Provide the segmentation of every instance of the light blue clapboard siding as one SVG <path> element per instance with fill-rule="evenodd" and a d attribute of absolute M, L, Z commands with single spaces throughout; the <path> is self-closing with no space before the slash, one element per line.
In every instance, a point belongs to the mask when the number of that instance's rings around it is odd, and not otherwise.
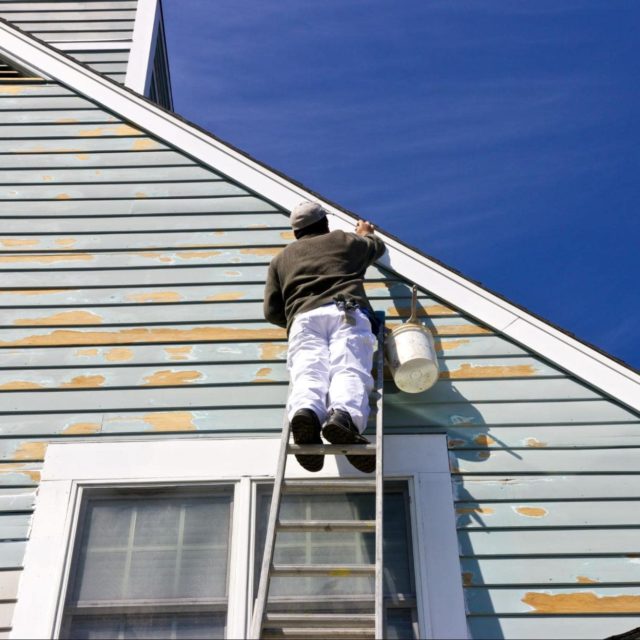
<path fill-rule="evenodd" d="M 17 2 L 2 0 L 0 4 L 0 16 L 26 31 L 66 52 L 72 57 L 119 82 L 124 82 L 129 56 L 137 5 L 137 0 L 121 0 L 98 2 L 77 1 L 73 2 L 60 2 L 53 0 L 38 2 L 25 1 Z M 94 42 L 113 42 L 113 50 L 95 49 Z M 68 44 L 86 43 L 85 50 L 69 49 Z"/>
<path fill-rule="evenodd" d="M 261 318 L 262 293 L 268 262 L 291 238 L 285 213 L 242 185 L 234 184 L 136 127 L 132 129 L 89 101 L 51 83 L 0 94 L 0 109 L 10 117 L 0 134 L 0 202 L 0 364 L 0 515 L 0 569 L 21 567 L 29 516 L 47 442 L 81 438 L 208 437 L 278 434 L 286 390 L 285 334 Z M 442 378 L 432 390 L 412 397 L 398 392 L 388 379 L 385 394 L 385 420 L 389 433 L 448 433 L 462 571 L 473 637 L 556 637 L 564 628 L 566 637 L 600 637 L 630 628 L 637 612 L 614 608 L 639 590 L 640 417 L 539 357 L 429 294 L 428 283 L 420 283 L 422 320 L 436 336 Z M 375 308 L 386 311 L 390 327 L 408 317 L 409 283 L 376 266 L 368 272 L 368 290 Z M 579 602 L 589 617 L 566 617 L 561 607 L 545 615 L 532 615 L 530 603 L 563 603 Z M 124 62 L 114 50 L 102 59 L 88 50 L 77 57 L 106 67 Z"/>

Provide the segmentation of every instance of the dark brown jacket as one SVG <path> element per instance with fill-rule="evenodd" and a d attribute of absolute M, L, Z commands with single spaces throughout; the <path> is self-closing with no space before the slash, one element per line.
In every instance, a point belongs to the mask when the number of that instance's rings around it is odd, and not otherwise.
<path fill-rule="evenodd" d="M 353 297 L 362 308 L 371 310 L 363 285 L 363 279 L 367 268 L 385 252 L 385 246 L 382 240 L 373 234 L 362 236 L 337 230 L 328 233 L 304 236 L 289 245 L 271 261 L 268 272 L 264 300 L 264 315 L 268 321 L 289 330 L 295 316 L 299 313 L 311 310 L 332 302 L 337 293 Z"/>

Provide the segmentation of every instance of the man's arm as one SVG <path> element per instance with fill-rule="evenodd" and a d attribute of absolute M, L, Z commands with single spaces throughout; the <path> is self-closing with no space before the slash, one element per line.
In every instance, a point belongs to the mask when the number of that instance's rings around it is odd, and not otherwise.
<path fill-rule="evenodd" d="M 366 240 L 371 244 L 369 263 L 371 263 L 379 258 L 384 254 L 385 248 L 384 242 L 375 234 L 375 226 L 369 222 L 364 220 L 358 220 L 355 229 L 355 233 Z"/>
<path fill-rule="evenodd" d="M 281 327 L 286 328 L 287 324 L 284 308 L 284 302 L 280 285 L 276 270 L 272 261 L 269 266 L 266 283 L 264 297 L 264 315 L 267 321 Z"/>

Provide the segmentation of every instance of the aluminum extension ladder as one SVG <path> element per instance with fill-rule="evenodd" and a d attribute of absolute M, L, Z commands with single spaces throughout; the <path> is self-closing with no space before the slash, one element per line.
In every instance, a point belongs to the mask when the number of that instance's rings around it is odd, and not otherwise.
<path fill-rule="evenodd" d="M 379 323 L 377 340 L 375 394 L 376 444 L 334 445 L 290 445 L 290 425 L 285 413 L 280 452 L 271 503 L 258 591 L 255 602 L 249 638 L 257 640 L 270 632 L 278 637 L 305 638 L 384 638 L 383 579 L 383 387 L 385 313 L 375 313 Z M 374 603 L 374 614 L 290 613 L 267 613 L 267 602 L 271 577 L 302 577 L 327 575 L 335 577 L 375 576 Z M 278 531 L 283 532 L 368 532 L 375 531 L 375 563 L 355 565 L 275 565 L 272 560 Z M 279 517 L 282 493 L 333 491 L 370 492 L 375 488 L 375 520 L 321 521 L 281 521 Z M 375 479 L 357 477 L 337 480 L 325 479 L 284 480 L 287 459 L 294 454 L 347 455 L 376 455 Z"/>

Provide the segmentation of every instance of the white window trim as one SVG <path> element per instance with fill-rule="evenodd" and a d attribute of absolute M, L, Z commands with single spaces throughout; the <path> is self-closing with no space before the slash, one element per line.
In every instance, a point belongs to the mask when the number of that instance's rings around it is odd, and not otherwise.
<path fill-rule="evenodd" d="M 227 633 L 232 638 L 246 637 L 252 578 L 254 483 L 274 476 L 280 439 L 254 438 L 217 439 L 188 438 L 172 440 L 51 443 L 47 451 L 13 621 L 12 638 L 57 638 L 59 633 L 71 553 L 83 491 L 100 486 L 127 486 L 179 484 L 216 484 L 230 482 L 235 484 Z M 412 508 L 412 530 L 420 638 L 468 638 L 455 526 L 455 518 L 445 435 L 428 435 L 385 436 L 385 478 L 408 479 Z M 341 458 L 328 458 L 321 474 L 311 474 L 292 463 L 288 477 L 341 477 L 362 475 Z"/>

